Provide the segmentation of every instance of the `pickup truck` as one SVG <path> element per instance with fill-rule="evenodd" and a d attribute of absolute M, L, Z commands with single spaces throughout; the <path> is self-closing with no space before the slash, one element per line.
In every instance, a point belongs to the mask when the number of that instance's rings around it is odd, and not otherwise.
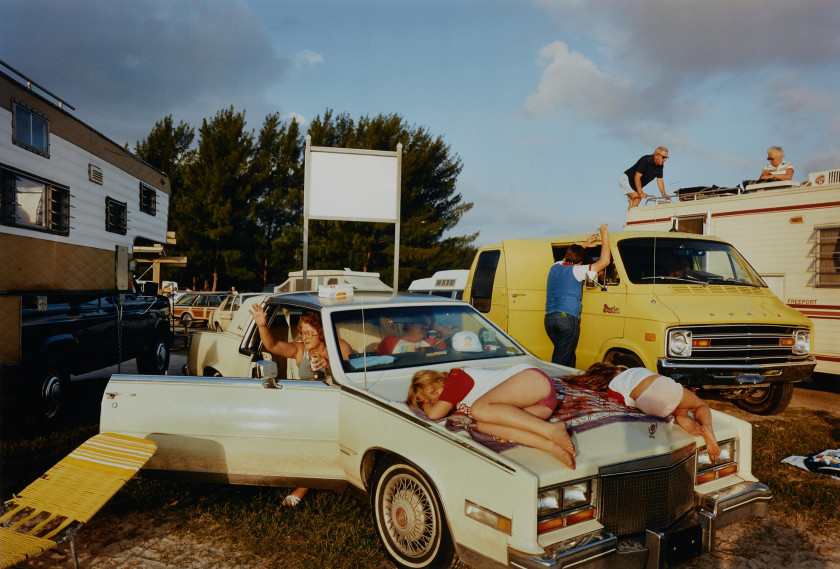
<path fill-rule="evenodd" d="M 534 568 L 659 567 L 672 565 L 714 549 L 716 533 L 746 517 L 764 515 L 772 492 L 751 474 L 751 427 L 747 422 L 713 411 L 714 428 L 723 454 L 711 461 L 703 441 L 676 426 L 554 379 L 559 408 L 552 420 L 565 420 L 577 450 L 576 469 L 570 469 L 546 451 L 495 439 L 470 429 L 464 415 L 432 420 L 404 403 L 413 373 L 423 369 L 449 370 L 461 366 L 498 370 L 520 365 L 536 367 L 555 379 L 576 371 L 537 359 L 467 303 L 429 296 L 356 293 L 347 299 L 324 298 L 312 293 L 277 294 L 247 298 L 226 331 L 194 333 L 188 370 L 199 376 L 112 376 L 103 396 L 99 430 L 153 440 L 159 449 L 139 474 L 221 483 L 356 490 L 369 499 L 374 526 L 385 552 L 397 567 L 416 569 L 457 566 Z M 244 305 L 259 301 L 275 338 L 295 342 L 301 317 L 320 316 L 331 374 L 320 380 L 296 380 L 294 362 L 265 352 L 256 324 Z M 421 318 L 458 331 L 439 337 L 436 344 L 379 356 L 375 348 Z M 458 342 L 459 335 L 474 338 L 472 344 Z"/>
<path fill-rule="evenodd" d="M 0 396 L 5 412 L 38 409 L 44 419 L 57 419 L 65 410 L 66 391 L 71 374 L 82 374 L 136 358 L 138 371 L 144 373 L 165 374 L 168 368 L 172 337 L 170 325 L 170 304 L 165 297 L 139 292 L 89 291 L 30 293 L 21 294 L 20 320 L 20 360 L 1 367 Z"/>

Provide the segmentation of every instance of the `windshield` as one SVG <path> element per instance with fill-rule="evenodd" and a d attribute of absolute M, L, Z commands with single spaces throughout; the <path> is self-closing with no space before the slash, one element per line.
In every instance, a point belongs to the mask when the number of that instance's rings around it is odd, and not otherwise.
<path fill-rule="evenodd" d="M 461 362 L 469 360 L 518 356 L 524 353 L 502 332 L 467 305 L 427 306 L 394 307 L 333 312 L 331 316 L 333 330 L 337 338 L 348 343 L 351 349 L 351 356 L 344 363 L 345 371 L 350 372 L 365 369 L 394 369 L 443 363 Z"/>
<path fill-rule="evenodd" d="M 623 239 L 618 245 L 618 250 L 628 277 L 633 283 L 646 284 L 656 282 L 718 284 L 733 284 L 747 286 L 767 286 L 760 277 L 735 249 L 725 243 L 695 239 L 675 238 L 650 238 Z"/>

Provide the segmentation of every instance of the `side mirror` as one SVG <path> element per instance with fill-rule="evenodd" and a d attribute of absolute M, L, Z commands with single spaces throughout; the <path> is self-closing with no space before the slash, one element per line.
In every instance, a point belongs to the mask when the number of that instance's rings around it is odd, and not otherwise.
<path fill-rule="evenodd" d="M 278 375 L 278 370 L 276 362 L 269 360 L 260 360 L 256 362 L 256 367 L 254 371 L 256 379 L 265 379 L 266 381 L 265 386 L 271 388 L 277 388 L 276 381 L 275 381 Z"/>
<path fill-rule="evenodd" d="M 600 287 L 601 291 L 606 291 L 607 287 L 598 283 L 597 276 L 597 272 L 591 270 L 586 272 L 584 284 L 587 290 L 594 290 Z"/>

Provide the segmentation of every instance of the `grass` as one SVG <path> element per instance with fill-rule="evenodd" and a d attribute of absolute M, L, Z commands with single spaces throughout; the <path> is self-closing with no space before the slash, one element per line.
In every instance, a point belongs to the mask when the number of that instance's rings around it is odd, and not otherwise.
<path fill-rule="evenodd" d="M 373 529 L 369 504 L 349 494 L 312 490 L 298 508 L 284 508 L 281 503 L 288 490 L 250 487 L 205 485 L 159 480 L 131 480 L 103 509 L 100 515 L 124 518 L 137 513 L 144 516 L 143 524 L 166 525 L 177 535 L 190 535 L 202 541 L 227 543 L 225 550 L 238 552 L 229 559 L 218 559 L 223 563 L 253 567 L 282 566 L 286 568 L 333 567 L 340 569 L 390 567 Z M 713 407 L 750 421 L 753 425 L 753 472 L 758 479 L 772 488 L 774 495 L 768 514 L 783 524 L 787 519 L 805 524 L 815 533 L 831 536 L 840 531 L 840 482 L 781 463 L 782 458 L 793 455 L 805 455 L 840 446 L 840 418 L 823 411 L 789 410 L 778 416 L 758 417 L 744 413 L 727 402 L 710 402 Z M 38 433 L 0 442 L 3 500 L 8 499 L 98 430 L 94 420 L 65 426 L 56 433 Z"/>
<path fill-rule="evenodd" d="M 840 417 L 827 412 L 796 409 L 788 409 L 780 415 L 767 417 L 757 417 L 741 411 L 732 404 L 721 402 L 709 402 L 712 407 L 753 423 L 753 474 L 763 483 L 770 487 L 775 493 L 769 509 L 771 514 L 782 518 L 789 517 L 805 523 L 812 529 L 822 534 L 837 533 L 840 529 L 840 482 L 825 476 L 817 475 L 781 462 L 783 458 L 790 456 L 805 456 L 829 449 L 840 448 Z"/>

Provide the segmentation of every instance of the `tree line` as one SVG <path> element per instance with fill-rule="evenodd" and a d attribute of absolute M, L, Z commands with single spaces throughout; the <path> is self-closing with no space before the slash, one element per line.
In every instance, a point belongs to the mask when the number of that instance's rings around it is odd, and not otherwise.
<path fill-rule="evenodd" d="M 473 204 L 463 201 L 455 186 L 463 163 L 443 140 L 423 127 L 411 126 L 398 114 L 352 119 L 347 113 L 335 114 L 331 109 L 313 119 L 305 134 L 296 118 L 285 121 L 276 113 L 266 117 L 258 133 L 246 129 L 245 113 L 231 107 L 202 122 L 196 142 L 196 131 L 183 121 L 176 125 L 171 115 L 157 122 L 147 138 L 136 143 L 135 153 L 146 162 L 169 175 L 171 190 L 168 225 L 177 235 L 177 244 L 166 247 L 168 256 L 188 256 L 187 268 L 168 270 L 165 278 L 197 290 L 262 290 L 265 285 L 284 281 L 289 271 L 302 269 L 305 135 L 310 135 L 312 146 L 394 151 L 400 142 L 403 146 L 401 179 L 400 290 L 414 279 L 429 276 L 437 270 L 469 267 L 476 250 L 473 243 L 479 233 L 452 237 L 451 231 Z M 393 270 L 394 224 L 320 220 L 309 220 L 308 268 L 380 272 L 388 284 Z"/>

